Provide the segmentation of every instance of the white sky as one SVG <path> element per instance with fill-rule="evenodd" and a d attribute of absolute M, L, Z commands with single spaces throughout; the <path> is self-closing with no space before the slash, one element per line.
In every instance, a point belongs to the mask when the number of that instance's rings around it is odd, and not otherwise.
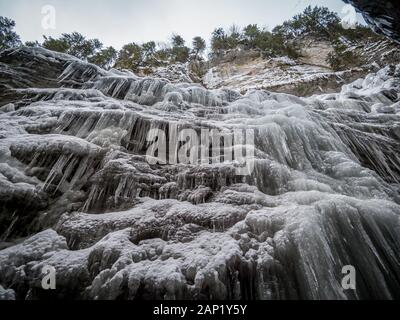
<path fill-rule="evenodd" d="M 130 42 L 140 43 L 152 40 L 157 41 L 167 41 L 172 33 L 181 34 L 190 44 L 192 38 L 199 35 L 208 40 L 212 31 L 217 27 L 228 27 L 234 23 L 240 26 L 244 26 L 251 23 L 256 23 L 260 26 L 265 26 L 270 29 L 304 10 L 307 5 L 318 5 L 327 7 L 343 16 L 342 9 L 346 4 L 340 0 L 323 0 L 319 1 L 309 0 L 0 0 L 0 15 L 12 18 L 17 24 L 16 31 L 21 37 L 23 41 L 42 40 L 42 35 L 58 36 L 62 33 L 77 31 L 89 38 L 97 38 L 107 45 L 111 45 L 118 49 Z M 56 10 L 56 30 L 46 30 L 42 28 L 43 15 L 41 11 L 44 5 L 52 5 Z M 361 17 L 357 18 L 362 21 Z"/>

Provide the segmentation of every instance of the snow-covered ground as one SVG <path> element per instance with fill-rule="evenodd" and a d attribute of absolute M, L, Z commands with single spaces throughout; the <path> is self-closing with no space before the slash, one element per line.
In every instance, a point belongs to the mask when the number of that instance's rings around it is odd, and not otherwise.
<path fill-rule="evenodd" d="M 107 72 L 96 67 L 43 49 L 23 48 L 0 54 L 0 202 L 0 239 L 4 249 L 0 251 L 0 298 L 46 298 L 41 286 L 43 266 L 54 266 L 57 276 L 57 295 L 62 298 L 89 299 L 300 299 L 335 299 L 400 298 L 400 96 L 400 66 L 390 66 L 346 86 L 339 92 L 303 98 L 246 87 L 246 93 L 225 88 L 210 90 L 194 83 L 175 83 L 159 78 L 141 78 L 128 73 L 113 71 Z M 150 129 L 170 130 L 172 128 L 219 129 L 229 133 L 238 128 L 255 130 L 254 172 L 246 176 L 235 175 L 235 162 L 195 165 L 182 164 L 152 165 L 146 161 L 147 135 Z M 279 82 L 290 81 L 299 71 L 312 77 L 325 71 L 318 68 L 296 66 L 290 61 L 274 60 L 266 62 L 287 67 Z M 342 290 L 342 267 L 353 264 L 358 273 L 356 290 Z"/>

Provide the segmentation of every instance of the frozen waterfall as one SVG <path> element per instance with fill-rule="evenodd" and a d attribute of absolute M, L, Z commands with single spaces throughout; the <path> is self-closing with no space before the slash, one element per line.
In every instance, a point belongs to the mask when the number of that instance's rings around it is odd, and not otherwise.
<path fill-rule="evenodd" d="M 341 92 L 304 98 L 258 90 L 250 91 L 244 95 L 232 90 L 209 90 L 192 83 L 175 84 L 163 79 L 141 78 L 128 72 L 106 71 L 68 56 L 41 49 L 23 48 L 1 52 L 0 61 L 0 250 L 0 286 L 19 299 L 47 297 L 41 287 L 41 271 L 44 266 L 53 266 L 57 273 L 57 293 L 61 298 L 91 299 L 337 299 L 400 298 L 400 66 L 390 66 L 344 87 Z M 151 129 L 171 130 L 171 126 L 178 129 L 217 129 L 229 134 L 236 129 L 254 130 L 254 169 L 250 175 L 237 175 L 234 162 L 190 164 L 151 164 L 146 160 L 147 136 Z M 357 290 L 344 290 L 341 285 L 345 265 L 355 266 L 357 276 Z"/>

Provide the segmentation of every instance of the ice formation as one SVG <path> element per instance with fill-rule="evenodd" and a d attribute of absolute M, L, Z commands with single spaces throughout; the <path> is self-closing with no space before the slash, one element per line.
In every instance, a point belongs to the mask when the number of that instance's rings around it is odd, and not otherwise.
<path fill-rule="evenodd" d="M 344 87 L 341 92 L 304 98 L 261 90 L 250 90 L 244 95 L 229 89 L 208 90 L 194 83 L 173 83 L 163 78 L 140 78 L 128 72 L 106 71 L 68 56 L 36 48 L 22 48 L 3 52 L 0 56 L 0 249 L 0 299 L 40 299 L 52 294 L 62 298 L 91 299 L 335 299 L 400 298 L 400 66 L 390 66 Z M 208 129 L 219 128 L 229 132 L 238 128 L 253 129 L 255 133 L 255 166 L 252 175 L 236 176 L 233 163 L 190 165 L 181 164 L 151 165 L 146 160 L 147 132 L 152 129 L 168 130 L 172 125 L 178 128 Z M 49 292 L 41 289 L 42 270 L 46 266 L 55 267 L 57 276 L 57 291 Z M 342 286 L 342 267 L 353 264 L 357 272 L 357 290 L 344 290 Z"/>
<path fill-rule="evenodd" d="M 348 3 L 355 7 L 363 16 L 366 22 L 372 27 L 375 32 L 380 33 L 397 42 L 400 43 L 400 7 L 398 2 L 394 0 L 376 1 L 378 0 L 344 0 L 344 2 Z"/>

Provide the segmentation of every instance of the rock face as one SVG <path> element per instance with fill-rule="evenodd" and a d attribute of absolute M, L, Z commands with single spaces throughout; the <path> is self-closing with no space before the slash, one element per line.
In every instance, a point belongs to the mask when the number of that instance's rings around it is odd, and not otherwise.
<path fill-rule="evenodd" d="M 209 90 L 192 83 L 172 83 L 166 79 L 144 78 L 113 70 L 108 72 L 68 56 L 37 48 L 21 48 L 0 53 L 0 240 L 0 298 L 41 299 L 51 297 L 83 299 L 339 299 L 400 298 L 400 109 L 399 94 L 400 66 L 390 66 L 343 87 L 342 92 L 304 98 L 261 90 L 250 90 L 244 95 L 228 89 Z M 237 174 L 238 163 L 226 157 L 217 162 L 156 164 L 145 156 L 151 146 L 151 129 L 169 133 L 166 145 L 172 143 L 174 130 L 193 129 L 197 132 L 214 128 L 231 138 L 235 130 L 250 130 L 254 133 L 253 156 L 247 158 L 255 167 L 247 174 Z M 44 291 L 41 285 L 43 266 L 56 268 L 57 291 Z M 353 265 L 357 273 L 356 290 L 344 290 L 341 285 L 343 266 Z M 168 149 L 169 156 L 177 149 Z"/>
<path fill-rule="evenodd" d="M 354 81 L 365 76 L 372 71 L 376 71 L 383 67 L 400 61 L 400 47 L 389 40 L 367 41 L 358 45 L 349 45 L 348 50 L 357 53 L 365 63 L 362 67 L 354 67 L 336 73 L 331 69 L 327 61 L 328 55 L 334 50 L 332 43 L 310 37 L 306 37 L 298 41 L 298 46 L 302 48 L 301 57 L 295 60 L 285 57 L 272 58 L 268 59 L 261 58 L 259 52 L 248 50 L 232 50 L 223 57 L 215 60 L 203 79 L 203 84 L 209 89 L 228 88 L 245 93 L 249 90 L 260 89 L 283 93 L 293 94 L 299 96 L 310 96 L 315 94 L 339 92 L 343 85 Z"/>
<path fill-rule="evenodd" d="M 377 33 L 380 33 L 390 38 L 399 43 L 400 43 L 400 3 L 396 0 L 343 0 L 343 1 L 352 5 L 359 11 L 362 13 L 365 19 Z"/>

